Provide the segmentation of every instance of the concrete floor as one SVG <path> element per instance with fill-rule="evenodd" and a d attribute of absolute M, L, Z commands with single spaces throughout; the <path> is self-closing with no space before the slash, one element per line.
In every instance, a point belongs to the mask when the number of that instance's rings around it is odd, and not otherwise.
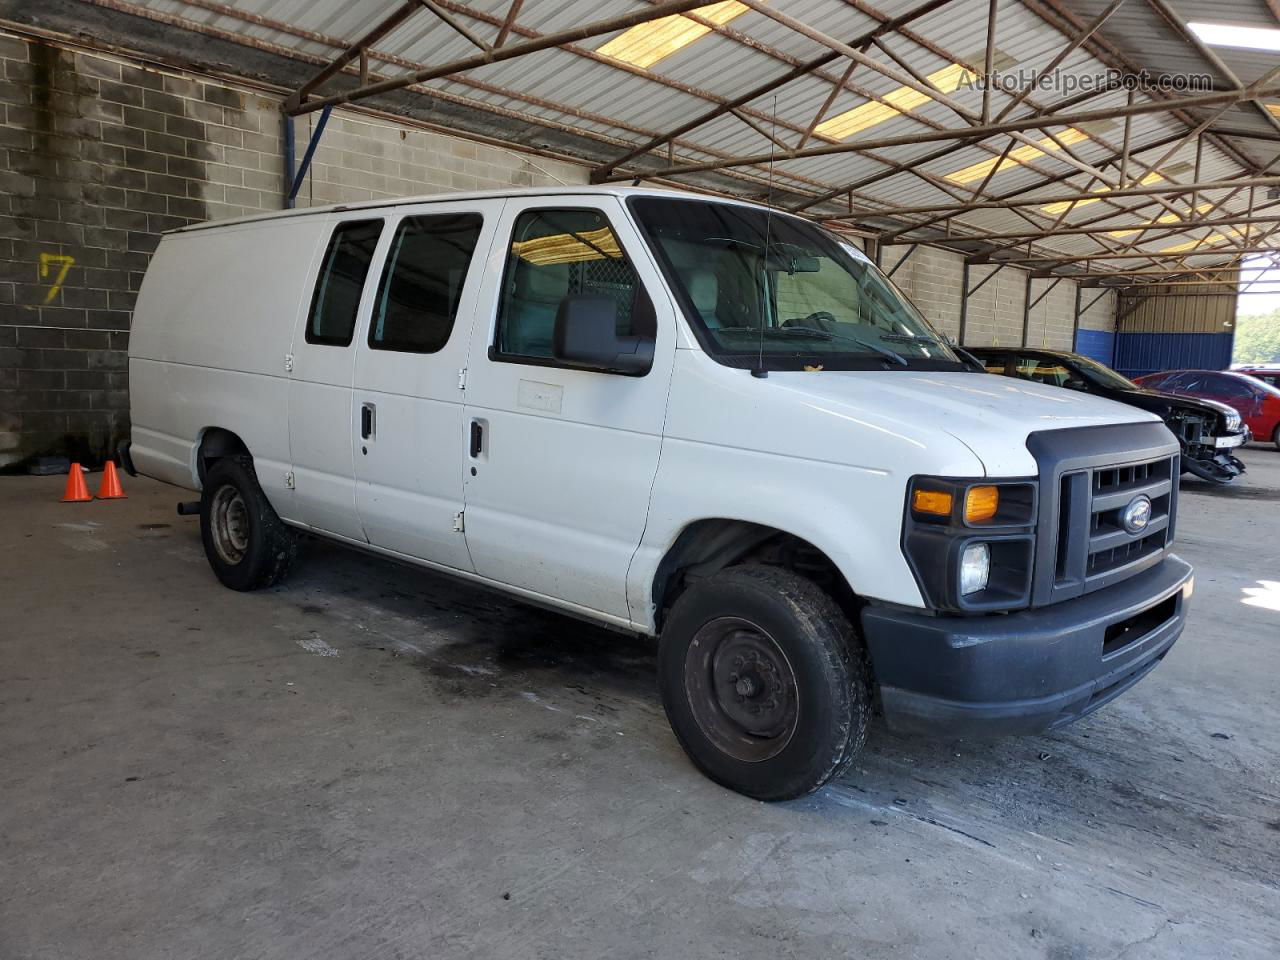
<path fill-rule="evenodd" d="M 447 580 L 319 544 L 283 588 L 244 596 L 219 587 L 204 563 L 196 522 L 173 515 L 179 492 L 144 480 L 127 481 L 129 501 L 59 504 L 62 479 L 0 478 L 0 959 L 583 957 L 1140 958 L 1268 958 L 1280 956 L 1280 452 L 1252 447 L 1247 480 L 1226 491 L 1185 483 L 1179 551 L 1199 567 L 1191 626 L 1167 661 L 1125 698 L 1055 736 L 987 742 L 918 742 L 875 731 L 866 753 L 841 783 L 803 801 L 769 807 L 721 790 L 693 771 L 668 730 L 653 686 L 653 648 Z"/>

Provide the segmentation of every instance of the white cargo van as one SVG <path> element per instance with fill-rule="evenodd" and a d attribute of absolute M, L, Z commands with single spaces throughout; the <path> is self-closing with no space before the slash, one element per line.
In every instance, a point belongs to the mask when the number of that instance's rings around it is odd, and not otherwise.
<path fill-rule="evenodd" d="M 123 449 L 128 469 L 199 491 L 204 550 L 219 580 L 240 591 L 274 584 L 288 571 L 299 531 L 439 570 L 621 629 L 658 636 L 659 690 L 676 736 L 695 763 L 714 780 L 757 798 L 794 798 L 834 777 L 861 747 L 873 709 L 895 730 L 956 734 L 1040 732 L 1080 718 L 1133 685 L 1164 657 L 1183 629 L 1192 570 L 1172 553 L 1179 444 L 1155 416 L 1109 401 L 974 371 L 856 247 L 810 222 L 747 204 L 650 189 L 582 188 L 416 198 L 290 212 L 187 227 L 163 237 L 141 288 L 131 338 L 132 443 Z"/>

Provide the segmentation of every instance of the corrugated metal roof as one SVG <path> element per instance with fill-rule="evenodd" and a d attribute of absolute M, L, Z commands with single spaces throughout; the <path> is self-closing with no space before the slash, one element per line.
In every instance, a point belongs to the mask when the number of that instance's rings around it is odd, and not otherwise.
<path fill-rule="evenodd" d="M 756 10 L 749 10 L 643 71 L 605 60 L 596 53 L 611 37 L 603 36 L 478 68 L 421 85 L 465 104 L 593 138 L 603 160 L 690 121 L 731 98 L 826 52 L 829 48 Z M 882 209 L 956 203 L 971 197 L 982 181 L 950 182 L 956 171 L 993 164 L 1008 141 L 998 135 L 930 160 L 946 143 L 908 143 L 868 152 L 782 159 L 775 167 L 777 188 L 794 197 L 820 194 L 876 177 L 855 195 L 860 207 Z M 115 8 L 159 14 L 325 62 L 401 5 L 404 0 L 235 0 L 109 0 Z M 1063 150 L 1045 140 L 1050 132 L 1063 136 L 1061 125 L 1024 133 L 1044 147 L 1038 152 L 1013 144 L 1020 163 L 1008 163 L 988 178 L 980 198 L 1058 196 L 1073 189 L 1098 189 L 1097 164 L 1114 185 L 1125 130 L 1122 122 L 1086 124 L 1087 138 Z M 1077 79 L 1102 76 L 1118 59 L 1157 72 L 1212 72 L 1212 67 L 1148 5 L 1137 1 L 1122 5 L 1092 42 L 1069 55 L 1059 73 Z M 1280 143 L 1225 137 L 1168 151 L 1188 129 L 1187 120 L 1162 112 L 1133 117 L 1129 174 L 1136 181 L 1156 161 L 1169 182 L 1222 180 L 1239 176 L 1248 158 L 1274 159 Z M 988 0 L 952 0 L 881 41 L 921 77 L 958 62 L 980 70 L 986 42 Z M 1055 23 L 1086 22 L 1106 8 L 1105 0 L 999 0 L 996 42 L 999 65 L 1031 73 L 1047 65 L 1069 41 Z M 379 39 L 371 49 L 371 69 L 385 77 L 473 56 L 472 42 L 424 9 Z M 745 118 L 790 145 L 800 142 L 849 63 L 843 56 L 818 72 L 799 78 L 743 107 Z M 916 0 L 789 0 L 777 9 L 836 38 L 848 40 L 921 6 Z M 727 113 L 678 138 L 675 161 L 696 163 L 766 153 L 773 147 L 767 135 Z M 581 0 L 530 0 L 522 5 L 509 43 L 643 8 L 637 0 L 595 0 L 586 14 Z M 1090 223 L 1107 213 L 1115 229 L 1167 215 L 1171 208 L 1155 197 L 1099 198 L 1063 214 L 1063 225 Z M 931 99 L 856 134 L 854 140 L 915 136 L 922 131 L 963 127 L 963 119 L 944 104 Z M 1032 205 L 1019 211 L 981 208 L 951 219 L 952 234 L 1011 233 L 1051 225 L 1058 217 Z M 1117 238 L 1064 235 L 1039 240 L 1038 247 L 1060 255 L 1086 255 L 1130 246 L 1153 253 L 1205 233 Z M 822 116 L 829 118 L 900 90 L 900 81 L 858 64 Z M 471 30 L 491 43 L 511 8 L 511 0 L 437 0 Z M 1213 18 L 1275 27 L 1265 0 L 1214 2 Z M 1275 56 L 1232 50 L 1220 56 L 1247 83 L 1274 67 Z M 1225 111 L 1220 125 L 1264 136 L 1276 128 L 1247 103 Z M 1070 97 L 1061 88 L 1034 91 L 1011 116 L 1029 114 Z M 962 87 L 950 97 L 973 116 L 982 114 L 983 92 Z M 759 194 L 763 168 L 729 170 L 744 193 Z M 1075 109 L 1123 107 L 1130 95 L 1121 89 L 1101 94 Z M 1236 194 L 1210 217 L 1245 213 L 1248 197 Z M 901 75 L 902 71 L 885 52 L 867 46 L 866 52 Z M 1009 93 L 991 94 L 993 116 L 1011 102 Z M 1231 191 L 1219 190 L 1196 197 L 1197 204 L 1223 200 Z M 1171 0 L 1178 12 L 1202 12 L 1187 0 Z M 1185 212 L 1192 205 L 1184 198 L 1171 206 Z M 808 145 L 828 144 L 818 134 Z"/>

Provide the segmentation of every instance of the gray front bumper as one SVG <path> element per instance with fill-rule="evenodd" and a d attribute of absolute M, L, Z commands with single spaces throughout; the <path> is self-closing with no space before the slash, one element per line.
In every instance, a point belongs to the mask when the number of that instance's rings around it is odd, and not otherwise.
<path fill-rule="evenodd" d="M 888 724 L 894 731 L 962 736 L 1036 733 L 1072 722 L 1114 699 L 1145 676 L 1167 653 L 1183 630 L 1193 576 L 1190 565 L 1171 554 L 1156 565 L 1125 581 L 1075 599 L 1010 614 L 967 617 L 924 615 L 899 608 L 869 606 L 863 610 L 862 624 Z"/>

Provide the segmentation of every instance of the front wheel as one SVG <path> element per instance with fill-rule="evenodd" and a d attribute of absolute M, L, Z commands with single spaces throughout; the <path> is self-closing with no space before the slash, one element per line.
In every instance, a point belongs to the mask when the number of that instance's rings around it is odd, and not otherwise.
<path fill-rule="evenodd" d="M 791 799 L 818 789 L 846 768 L 865 741 L 870 709 L 870 688 L 864 655 L 851 623 L 831 598 L 814 583 L 784 568 L 748 565 L 728 568 L 690 587 L 675 603 L 660 639 L 658 660 L 660 693 L 674 733 L 694 764 L 716 782 L 753 798 L 772 801 Z"/>
<path fill-rule="evenodd" d="M 1280 423 L 1278 423 L 1272 435 L 1272 440 L 1277 449 L 1280 450 Z"/>
<path fill-rule="evenodd" d="M 277 515 L 258 483 L 252 461 L 248 456 L 238 455 L 220 458 L 205 476 L 200 512 L 202 539 L 207 559 L 216 576 L 227 587 L 241 591 L 253 590 L 273 585 L 283 579 L 296 556 L 296 537 Z"/>

